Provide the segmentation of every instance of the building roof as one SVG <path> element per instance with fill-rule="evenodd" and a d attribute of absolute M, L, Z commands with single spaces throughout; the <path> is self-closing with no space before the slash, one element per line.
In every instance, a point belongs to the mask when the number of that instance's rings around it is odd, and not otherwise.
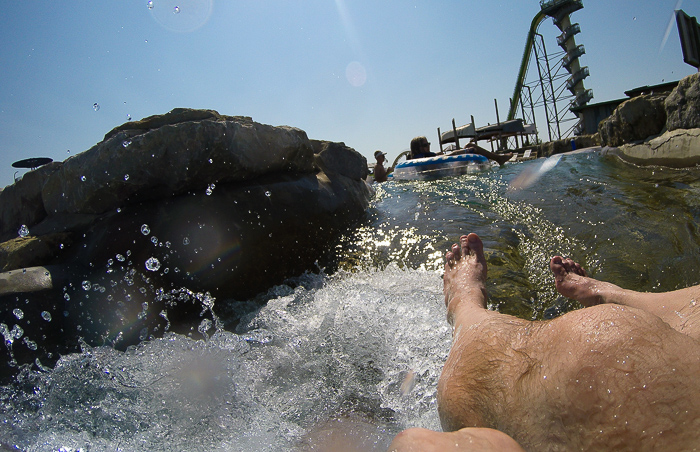
<path fill-rule="evenodd" d="M 678 85 L 679 81 L 674 81 L 656 85 L 638 87 L 624 92 L 630 98 L 645 94 L 660 93 L 670 91 L 674 89 Z"/>

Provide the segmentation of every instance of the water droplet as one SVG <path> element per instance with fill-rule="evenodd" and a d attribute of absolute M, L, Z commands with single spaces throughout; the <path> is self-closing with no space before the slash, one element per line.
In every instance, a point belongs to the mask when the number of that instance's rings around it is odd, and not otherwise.
<path fill-rule="evenodd" d="M 161 265 L 158 259 L 154 257 L 151 257 L 146 261 L 145 265 L 147 270 L 152 271 L 157 271 L 160 267 Z"/>
<path fill-rule="evenodd" d="M 64 294 L 64 299 L 67 301 L 71 300 L 70 299 L 70 295 L 67 293 Z"/>
<path fill-rule="evenodd" d="M 90 281 L 86 280 L 84 280 L 81 285 L 83 289 L 83 290 L 87 291 L 91 289 L 92 286 Z"/>
<path fill-rule="evenodd" d="M 176 14 L 180 13 L 180 10 L 179 6 L 175 6 L 173 10 L 173 13 Z"/>
<path fill-rule="evenodd" d="M 43 311 L 41 314 L 41 316 L 45 321 L 49 322 L 53 319 L 52 318 L 51 314 L 47 311 Z"/>
<path fill-rule="evenodd" d="M 150 229 L 148 225 L 147 224 L 143 224 L 141 227 L 141 233 L 144 235 L 149 235 L 150 233 Z"/>
<path fill-rule="evenodd" d="M 85 182 L 86 180 L 86 176 L 82 175 L 80 179 L 81 179 L 81 181 Z"/>
<path fill-rule="evenodd" d="M 152 236 L 154 237 L 151 237 L 151 242 L 154 244 L 158 244 L 158 240 L 156 236 Z"/>
<path fill-rule="evenodd" d="M 125 261 L 125 257 L 123 255 L 119 254 L 118 254 L 115 256 L 118 261 L 123 262 Z"/>
<path fill-rule="evenodd" d="M 130 114 L 127 114 L 126 117 L 127 121 L 131 121 L 132 118 Z"/>
<path fill-rule="evenodd" d="M 213 163 L 213 159 L 210 158 L 208 161 L 210 164 Z"/>
<path fill-rule="evenodd" d="M 37 343 L 28 339 L 27 337 L 24 337 L 23 341 L 26 346 L 31 350 L 35 350 L 34 351 L 38 349 Z"/>
<path fill-rule="evenodd" d="M 270 197 L 271 197 L 271 192 L 269 191 L 265 191 L 265 196 Z"/>
<path fill-rule="evenodd" d="M 18 233 L 20 237 L 26 237 L 29 235 L 29 231 L 26 225 L 22 225 L 19 230 Z"/>
<path fill-rule="evenodd" d="M 152 0 L 149 0 L 147 3 L 147 5 L 148 9 L 152 9 L 154 8 L 154 4 Z"/>
<path fill-rule="evenodd" d="M 215 184 L 212 183 L 211 185 L 210 183 L 206 191 L 206 195 L 211 195 L 215 187 Z"/>
<path fill-rule="evenodd" d="M 183 245 L 189 245 L 190 243 L 190 241 L 188 237 L 185 237 L 183 240 Z"/>
<path fill-rule="evenodd" d="M 96 112 L 100 110 L 100 105 L 98 103 L 94 103 L 93 106 L 94 111 L 96 111 Z"/>
<path fill-rule="evenodd" d="M 124 140 L 122 144 L 123 147 L 126 148 L 132 143 L 131 140 Z"/>
<path fill-rule="evenodd" d="M 130 176 L 128 175 L 130 174 L 125 174 L 124 176 L 124 180 L 127 181 L 128 181 Z"/>
<path fill-rule="evenodd" d="M 14 316 L 19 320 L 21 320 L 24 316 L 24 314 L 22 310 L 18 308 L 14 308 L 13 311 Z"/>

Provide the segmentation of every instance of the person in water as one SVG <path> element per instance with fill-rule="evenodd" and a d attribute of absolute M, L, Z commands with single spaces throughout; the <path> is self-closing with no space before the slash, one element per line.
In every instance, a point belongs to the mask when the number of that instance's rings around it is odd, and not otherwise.
<path fill-rule="evenodd" d="M 410 145 L 410 152 L 409 159 L 413 159 L 429 157 L 437 156 L 438 155 L 430 151 L 430 144 L 425 136 L 419 136 L 412 139 Z"/>
<path fill-rule="evenodd" d="M 511 152 L 500 154 L 488 151 L 474 143 L 470 143 L 466 148 L 448 152 L 447 155 L 456 155 L 470 153 L 481 155 L 491 160 L 495 161 L 502 166 L 513 157 L 513 153 Z M 425 136 L 420 136 L 412 139 L 410 146 L 410 152 L 409 159 L 413 159 L 420 158 L 437 156 L 437 154 L 430 152 L 430 144 Z"/>
<path fill-rule="evenodd" d="M 387 181 L 389 172 L 393 171 L 393 167 L 385 168 L 384 163 L 386 160 L 386 154 L 379 150 L 376 150 L 374 154 L 376 161 L 373 172 L 375 181 L 379 183 Z"/>
<path fill-rule="evenodd" d="M 564 296 L 579 301 L 585 307 L 548 321 L 529 321 L 486 309 L 487 264 L 481 239 L 472 233 L 465 236 L 446 253 L 444 290 L 448 321 L 453 325 L 453 343 L 438 384 L 438 409 L 444 433 L 421 429 L 409 429 L 396 436 L 390 447 L 391 451 L 526 450 L 692 450 L 700 446 L 700 321 L 700 285 L 665 293 L 640 293 L 590 278 L 579 264 L 557 255 L 549 261 L 557 291 Z"/>

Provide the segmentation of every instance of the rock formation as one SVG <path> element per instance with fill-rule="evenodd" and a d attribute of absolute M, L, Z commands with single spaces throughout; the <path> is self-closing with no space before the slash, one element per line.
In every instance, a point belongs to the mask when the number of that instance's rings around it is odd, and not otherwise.
<path fill-rule="evenodd" d="M 666 114 L 664 107 L 665 95 L 641 95 L 628 100 L 619 105 L 611 116 L 602 121 L 599 125 L 598 132 L 602 140 L 607 146 L 616 147 L 624 144 L 643 140 L 650 136 L 659 134 L 665 126 L 666 120 Z"/>
<path fill-rule="evenodd" d="M 629 100 L 620 105 L 611 117 L 601 122 L 599 126 L 599 134 L 604 145 L 612 147 L 605 151 L 632 163 L 643 165 L 660 165 L 679 168 L 700 165 L 700 72 L 683 78 L 668 96 L 641 96 Z M 663 117 L 665 122 L 660 122 Z"/>
<path fill-rule="evenodd" d="M 47 323 L 40 316 L 54 318 L 50 335 L 81 336 L 90 342 L 132 342 L 181 323 L 201 330 L 215 320 L 212 298 L 244 300 L 286 279 L 328 263 L 337 236 L 364 217 L 372 192 L 366 181 L 367 159 L 343 144 L 310 140 L 301 129 L 263 125 L 244 117 L 228 117 L 209 110 L 176 109 L 166 114 L 124 124 L 109 132 L 103 141 L 81 154 L 27 173 L 22 179 L 0 192 L 0 234 L 3 241 L 0 248 L 0 307 L 0 330 L 20 363 L 24 349 L 41 349 L 46 344 L 23 343 L 12 324 L 29 331 Z M 18 317 L 14 310 L 27 311 Z"/>
<path fill-rule="evenodd" d="M 681 80 L 678 85 L 667 98 L 665 102 L 665 107 L 667 118 L 666 126 L 668 131 L 680 129 L 691 129 L 700 128 L 700 74 L 696 73 Z"/>

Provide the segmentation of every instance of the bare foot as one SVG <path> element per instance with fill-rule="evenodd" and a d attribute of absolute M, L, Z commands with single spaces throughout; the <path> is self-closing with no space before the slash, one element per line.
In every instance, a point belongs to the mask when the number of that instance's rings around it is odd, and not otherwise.
<path fill-rule="evenodd" d="M 554 256 L 550 262 L 550 269 L 554 275 L 556 288 L 559 293 L 564 296 L 578 301 L 586 307 L 604 303 L 603 297 L 601 293 L 599 285 L 609 285 L 609 283 L 602 283 L 594 279 L 588 277 L 584 269 L 577 263 L 570 259 L 559 256 Z"/>
<path fill-rule="evenodd" d="M 483 243 L 476 233 L 461 236 L 459 244 L 454 244 L 451 250 L 446 253 L 445 261 L 444 288 L 445 302 L 448 313 L 448 320 L 452 322 L 456 311 L 460 305 L 468 305 L 464 307 L 476 307 L 482 309 L 486 308 L 487 297 L 485 285 L 487 274 L 487 266 L 483 250 Z"/>

